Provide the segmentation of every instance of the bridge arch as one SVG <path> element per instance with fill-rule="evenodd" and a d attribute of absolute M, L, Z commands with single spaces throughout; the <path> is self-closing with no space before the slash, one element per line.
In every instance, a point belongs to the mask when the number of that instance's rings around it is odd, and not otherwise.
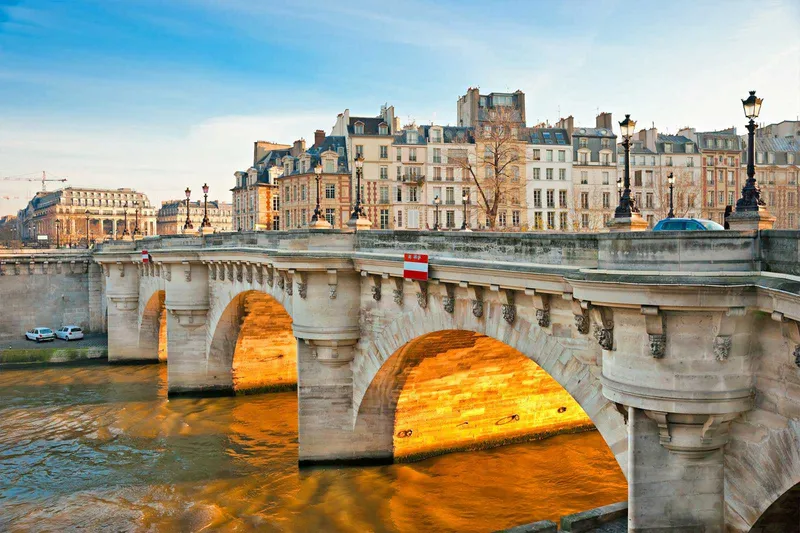
<path fill-rule="evenodd" d="M 600 382 L 599 353 L 585 339 L 554 338 L 537 325 L 532 310 L 521 308 L 512 327 L 503 320 L 500 303 L 485 302 L 485 314 L 479 318 L 473 316 L 470 300 L 459 300 L 453 313 L 417 308 L 398 316 L 360 349 L 370 355 L 360 358 L 365 362 L 354 369 L 354 424 L 357 432 L 369 431 L 384 450 L 391 450 L 396 460 L 456 449 L 467 449 L 508 442 L 529 437 L 527 430 L 497 431 L 490 425 L 509 416 L 509 429 L 525 419 L 546 434 L 594 424 L 610 448 L 623 472 L 627 472 L 627 431 L 624 418 L 612 403 L 603 396 Z M 414 381 L 425 375 L 444 387 L 441 398 L 450 400 L 454 390 L 446 391 L 446 380 L 465 379 L 488 391 L 481 399 L 488 404 L 470 406 L 483 429 L 471 433 L 472 442 L 445 442 L 445 449 L 431 450 L 423 434 L 419 434 L 417 447 L 397 442 L 404 438 L 410 444 L 414 438 L 414 428 L 396 427 L 396 421 L 421 423 L 419 417 L 414 418 L 414 401 L 421 401 L 426 394 L 417 388 Z M 520 394 L 511 394 L 513 402 L 504 402 L 498 391 L 489 391 L 490 387 L 514 387 L 536 390 L 550 396 L 542 405 L 546 412 L 537 417 L 535 403 L 526 402 Z M 469 418 L 470 412 L 462 412 L 463 420 L 457 421 L 452 412 L 444 417 L 452 431 Z M 448 401 L 444 410 L 452 409 L 453 401 Z M 470 365 L 476 365 L 477 373 L 470 373 Z M 489 404 L 500 409 L 490 413 Z M 502 415 L 504 409 L 517 410 Z"/>
<path fill-rule="evenodd" d="M 292 332 L 292 318 L 280 302 L 269 294 L 256 290 L 246 290 L 235 295 L 220 312 L 209 332 L 211 336 L 209 346 L 208 359 L 209 367 L 214 368 L 223 374 L 223 384 L 235 393 L 250 393 L 295 388 L 297 383 L 297 342 Z"/>
<path fill-rule="evenodd" d="M 148 299 L 144 301 L 140 314 L 139 325 L 139 334 L 138 341 L 140 352 L 144 357 L 155 359 L 159 361 L 166 361 L 168 357 L 167 348 L 167 316 L 165 306 L 165 292 L 162 288 L 151 293 Z"/>

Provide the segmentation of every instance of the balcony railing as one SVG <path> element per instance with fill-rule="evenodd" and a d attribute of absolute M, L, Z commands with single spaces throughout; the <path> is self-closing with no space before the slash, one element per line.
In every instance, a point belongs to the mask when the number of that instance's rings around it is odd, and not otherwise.
<path fill-rule="evenodd" d="M 405 174 L 399 177 L 398 177 L 397 181 L 400 181 L 404 183 L 420 184 L 425 181 L 425 175 Z"/>

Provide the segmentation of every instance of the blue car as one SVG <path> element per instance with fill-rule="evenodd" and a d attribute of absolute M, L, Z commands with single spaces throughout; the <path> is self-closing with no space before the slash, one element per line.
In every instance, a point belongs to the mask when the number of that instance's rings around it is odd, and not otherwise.
<path fill-rule="evenodd" d="M 684 218 L 667 218 L 661 220 L 654 226 L 653 231 L 717 231 L 724 230 L 723 226 L 711 220 L 704 219 Z"/>

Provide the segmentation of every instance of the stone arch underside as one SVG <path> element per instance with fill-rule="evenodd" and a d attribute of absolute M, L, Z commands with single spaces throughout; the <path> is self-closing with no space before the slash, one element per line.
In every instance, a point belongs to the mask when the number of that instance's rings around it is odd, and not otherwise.
<path fill-rule="evenodd" d="M 252 290 L 240 293 L 233 298 L 220 315 L 213 332 L 208 355 L 209 368 L 215 368 L 224 374 L 224 381 L 231 391 L 238 393 L 248 393 L 294 389 L 297 383 L 297 342 L 292 332 L 292 318 L 275 298 L 263 292 Z"/>
<path fill-rule="evenodd" d="M 800 531 L 800 481 L 770 505 L 754 525 L 750 531 L 752 533 L 783 533 L 793 531 Z"/>
<path fill-rule="evenodd" d="M 542 414 L 534 415 L 534 404 L 517 406 L 517 410 L 527 406 L 526 416 L 530 421 L 537 420 L 544 434 L 551 431 L 570 430 L 563 425 L 574 424 L 574 429 L 594 423 L 625 473 L 627 462 L 627 430 L 622 414 L 602 394 L 598 356 L 586 339 L 554 338 L 535 323 L 534 311 L 519 307 L 515 324 L 509 325 L 502 319 L 501 304 L 487 301 L 483 317 L 473 317 L 471 303 L 458 301 L 454 313 L 439 312 L 417 308 L 398 316 L 359 349 L 362 355 L 354 366 L 354 424 L 357 433 L 371 433 L 373 440 L 380 438 L 384 441 L 374 448 L 395 449 L 396 440 L 413 437 L 413 428 L 394 428 L 393 406 L 401 406 L 400 422 L 413 421 L 411 405 L 419 399 L 420 390 L 407 380 L 415 374 L 436 373 L 436 366 L 441 365 L 437 378 L 442 385 L 453 379 L 454 371 L 470 373 L 458 367 L 458 356 L 454 353 L 425 358 L 405 372 L 398 363 L 409 360 L 411 351 L 436 351 L 435 344 L 441 340 L 461 347 L 454 351 L 492 352 L 493 365 L 486 361 L 487 367 L 497 381 L 511 381 L 507 386 L 542 391 L 550 395 Z M 509 440 L 530 438 L 530 432 L 522 430 L 515 435 L 513 431 L 506 436 L 486 430 L 481 437 L 496 444 Z M 503 416 L 520 415 L 520 420 L 486 417 L 482 423 L 485 428 L 497 422 L 513 427 L 522 420 L 520 413 L 509 412 Z M 578 405 L 587 418 L 577 417 L 571 420 L 564 413 L 576 414 Z M 461 431 L 456 427 L 455 418 L 451 413 L 450 433 Z M 514 380 L 512 367 L 520 369 L 523 379 Z M 415 456 L 413 447 L 403 451 L 401 443 L 396 451 Z M 519 362 L 524 358 L 536 364 L 529 368 Z M 458 415 L 480 415 L 478 411 L 469 414 L 467 406 Z M 512 361 L 504 371 L 499 360 Z M 511 404 L 493 403 L 507 411 Z M 437 334 L 421 344 L 416 343 L 430 334 Z M 560 302 L 555 302 L 553 312 L 560 312 Z M 409 395 L 407 400 L 401 400 L 404 388 Z M 409 418 L 402 414 L 402 407 L 408 408 Z M 459 448 L 480 446 L 475 441 L 472 446 L 461 444 Z M 468 377 L 480 383 L 479 375 Z M 433 402 L 435 393 L 426 398 Z M 423 449 L 428 444 L 421 437 Z M 385 379 L 389 375 L 400 379 Z M 411 436 L 403 432 L 412 429 Z M 557 412 L 563 406 L 567 411 Z"/>
<path fill-rule="evenodd" d="M 155 290 L 145 303 L 141 313 L 139 328 L 139 349 L 144 358 L 156 359 L 160 361 L 166 361 L 168 356 L 167 351 L 167 318 L 165 306 L 165 290 Z"/>

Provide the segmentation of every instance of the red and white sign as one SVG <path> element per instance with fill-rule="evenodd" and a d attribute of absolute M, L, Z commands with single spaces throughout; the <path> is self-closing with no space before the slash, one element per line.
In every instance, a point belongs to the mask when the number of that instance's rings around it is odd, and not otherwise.
<path fill-rule="evenodd" d="M 428 255 L 424 254 L 418 254 L 406 253 L 404 256 L 404 270 L 403 277 L 407 279 L 426 281 L 428 280 Z"/>
<path fill-rule="evenodd" d="M 144 263 L 148 263 L 149 261 L 149 254 L 147 250 L 143 250 L 141 251 L 142 257 L 142 262 Z"/>

